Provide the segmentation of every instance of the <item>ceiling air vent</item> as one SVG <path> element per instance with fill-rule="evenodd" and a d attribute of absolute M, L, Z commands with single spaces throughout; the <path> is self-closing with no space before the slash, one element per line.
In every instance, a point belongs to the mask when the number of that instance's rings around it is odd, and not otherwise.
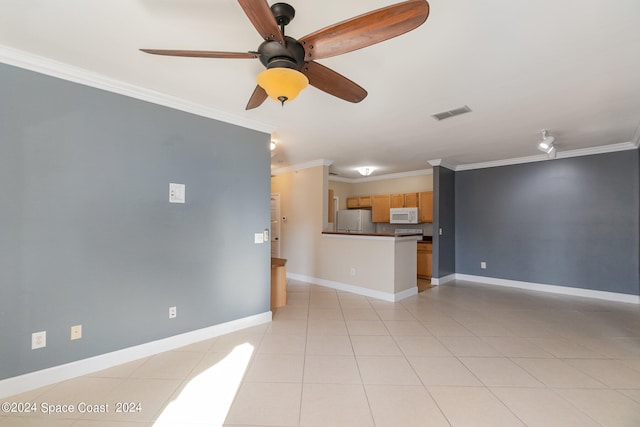
<path fill-rule="evenodd" d="M 471 110 L 468 106 L 464 105 L 466 106 L 446 111 L 433 114 L 432 115 L 433 118 L 439 121 L 448 118 L 462 114 L 466 113 L 471 112 Z"/>

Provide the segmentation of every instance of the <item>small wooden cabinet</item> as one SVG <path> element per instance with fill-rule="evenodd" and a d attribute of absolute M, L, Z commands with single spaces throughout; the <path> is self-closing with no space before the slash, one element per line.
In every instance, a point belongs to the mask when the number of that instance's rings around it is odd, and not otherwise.
<path fill-rule="evenodd" d="M 391 195 L 390 196 L 390 207 L 393 208 L 399 208 L 404 207 L 404 194 L 393 194 Z"/>
<path fill-rule="evenodd" d="M 348 197 L 346 200 L 348 209 L 371 208 L 372 206 L 371 196 L 360 196 L 358 197 Z"/>
<path fill-rule="evenodd" d="M 287 259 L 277 258 L 271 257 L 271 303 L 270 305 L 271 309 L 281 307 L 286 305 L 286 267 L 285 267 Z"/>
<path fill-rule="evenodd" d="M 421 279 L 430 279 L 432 275 L 432 242 L 419 241 L 417 245 L 417 277 Z"/>
<path fill-rule="evenodd" d="M 405 196 L 405 206 L 403 207 L 419 207 L 419 193 L 407 193 L 403 196 Z"/>
<path fill-rule="evenodd" d="M 390 220 L 390 196 L 387 194 L 383 195 L 371 196 L 372 212 L 372 222 L 377 223 L 388 223 Z"/>
<path fill-rule="evenodd" d="M 418 195 L 419 221 L 420 222 L 433 222 L 433 192 L 420 192 Z"/>
<path fill-rule="evenodd" d="M 402 194 L 393 194 L 390 196 L 391 200 L 391 204 L 390 207 L 393 208 L 414 207 L 418 207 L 418 193 L 406 193 Z"/>

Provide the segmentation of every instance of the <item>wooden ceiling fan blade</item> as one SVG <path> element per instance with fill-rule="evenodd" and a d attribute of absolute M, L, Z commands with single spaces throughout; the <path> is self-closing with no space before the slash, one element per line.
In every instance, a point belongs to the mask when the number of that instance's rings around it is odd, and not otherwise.
<path fill-rule="evenodd" d="M 151 54 L 170 56 L 188 57 L 209 58 L 219 58 L 242 59 L 251 59 L 260 57 L 259 52 L 231 52 L 209 51 L 187 50 L 172 50 L 150 49 L 139 49 L 143 52 Z"/>
<path fill-rule="evenodd" d="M 264 40 L 275 40 L 280 42 L 284 45 L 286 43 L 269 5 L 266 0 L 238 0 L 238 2 L 253 25 Z"/>
<path fill-rule="evenodd" d="M 323 91 L 339 98 L 353 103 L 357 103 L 363 100 L 367 95 L 367 91 L 352 81 L 331 69 L 316 62 L 312 61 L 304 65 L 300 70 L 309 80 L 309 84 Z"/>
<path fill-rule="evenodd" d="M 334 56 L 369 46 L 403 34 L 416 28 L 426 21 L 429 14 L 429 3 L 424 0 L 408 0 L 363 14 L 320 30 L 299 39 L 305 50 L 305 60 L 319 59 Z"/>
<path fill-rule="evenodd" d="M 249 100 L 245 109 L 248 110 L 256 108 L 260 106 L 268 97 L 268 95 L 264 89 L 261 86 L 257 85 Z"/>

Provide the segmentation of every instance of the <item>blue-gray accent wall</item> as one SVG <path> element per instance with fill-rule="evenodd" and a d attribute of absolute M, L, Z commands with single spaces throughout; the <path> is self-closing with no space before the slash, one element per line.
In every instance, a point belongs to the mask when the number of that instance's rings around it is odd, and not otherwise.
<path fill-rule="evenodd" d="M 433 167 L 434 193 L 433 243 L 432 270 L 432 276 L 436 278 L 441 278 L 455 273 L 456 220 L 455 205 L 455 172 L 442 166 L 437 166 Z"/>
<path fill-rule="evenodd" d="M 625 151 L 490 168 L 455 172 L 456 273 L 636 295 L 640 294 L 639 213 L 640 183 L 638 150 Z M 480 269 L 481 260 L 487 263 L 487 269 Z"/>
<path fill-rule="evenodd" d="M 270 159 L 267 134 L 9 66 L 0 63 L 0 182 L 4 187 L 0 203 L 0 380 L 265 312 L 270 310 L 270 257 L 268 244 L 254 244 L 254 234 L 270 226 Z M 172 204 L 168 202 L 170 182 L 186 184 L 186 204 Z M 31 350 L 31 333 L 47 331 L 47 347 Z M 70 341 L 70 326 L 82 324 L 83 338 Z M 167 318 L 170 306 L 177 306 L 177 319 Z"/>

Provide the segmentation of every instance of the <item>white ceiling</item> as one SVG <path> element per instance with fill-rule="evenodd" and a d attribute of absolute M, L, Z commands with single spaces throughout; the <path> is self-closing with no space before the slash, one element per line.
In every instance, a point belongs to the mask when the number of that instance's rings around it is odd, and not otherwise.
<path fill-rule="evenodd" d="M 334 161 L 330 169 L 343 177 L 355 177 L 354 167 L 369 165 L 378 167 L 377 175 L 428 169 L 428 160 L 443 159 L 452 164 L 467 164 L 538 155 L 536 144 L 544 127 L 557 139 L 559 152 L 631 141 L 640 121 L 640 0 L 544 0 L 537 2 L 518 0 L 430 0 L 431 14 L 423 26 L 400 37 L 354 52 L 318 61 L 363 86 L 370 95 L 359 104 L 350 104 L 311 87 L 284 108 L 271 99 L 255 110 L 244 110 L 263 65 L 257 60 L 175 58 L 139 53 L 138 48 L 255 51 L 262 40 L 235 0 L 0 0 L 0 45 L 50 59 L 144 89 L 149 89 L 246 120 L 269 125 L 279 146 L 272 160 L 277 168 L 323 159 Z M 334 0 L 312 1 L 290 0 L 297 15 L 285 31 L 296 39 L 336 22 L 394 3 L 386 0 Z M 437 122 L 430 114 L 468 105 L 472 113 Z"/>

